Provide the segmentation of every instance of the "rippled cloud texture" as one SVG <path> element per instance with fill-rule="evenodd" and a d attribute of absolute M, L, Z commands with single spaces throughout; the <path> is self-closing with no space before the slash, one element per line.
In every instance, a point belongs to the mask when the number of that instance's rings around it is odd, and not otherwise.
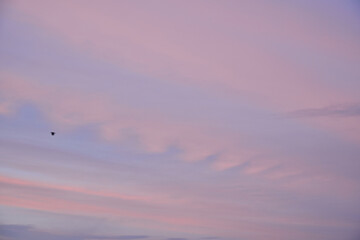
<path fill-rule="evenodd" d="M 301 240 L 306 239 L 329 240 L 357 240 L 360 236 L 360 5 L 357 1 L 226 1 L 166 1 L 18 0 L 8 0 L 0 3 L 0 240 L 94 240 L 115 239 L 184 240 Z"/>

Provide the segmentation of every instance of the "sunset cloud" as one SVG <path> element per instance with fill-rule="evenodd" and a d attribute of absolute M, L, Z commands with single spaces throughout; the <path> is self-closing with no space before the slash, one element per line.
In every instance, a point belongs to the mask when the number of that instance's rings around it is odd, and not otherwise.
<path fill-rule="evenodd" d="M 124 240 L 141 239 L 145 239 L 150 236 L 139 235 L 127 236 L 102 236 L 80 235 L 68 235 L 46 232 L 39 230 L 31 226 L 23 225 L 1 225 L 0 227 L 1 237 L 6 239 L 7 238 L 15 240 L 40 240 L 44 239 L 51 240 L 103 240 L 107 239 L 116 240 Z"/>
<path fill-rule="evenodd" d="M 12 0 L 1 4 L 0 29 L 0 186 L 1 240 L 89 240 L 118 239 L 181 240 L 216 239 L 223 240 L 261 240 L 266 239 L 289 240 L 315 239 L 322 240 L 354 240 L 359 233 L 360 169 L 359 79 L 360 43 L 358 4 L 352 1 L 293 1 L 289 2 L 249 1 L 114 1 L 76 1 Z"/>
<path fill-rule="evenodd" d="M 360 104 L 346 104 L 348 105 L 343 105 L 329 106 L 321 108 L 305 109 L 298 110 L 291 113 L 290 114 L 291 116 L 298 117 L 305 117 L 303 118 L 310 117 L 356 117 L 360 116 Z"/>

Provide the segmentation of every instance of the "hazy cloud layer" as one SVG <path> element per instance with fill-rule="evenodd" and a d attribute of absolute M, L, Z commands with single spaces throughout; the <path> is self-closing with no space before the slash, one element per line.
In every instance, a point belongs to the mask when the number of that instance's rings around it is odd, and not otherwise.
<path fill-rule="evenodd" d="M 349 104 L 345 105 L 341 105 L 331 106 L 320 108 L 301 109 L 290 113 L 290 116 L 297 117 L 328 117 L 356 117 L 360 116 L 360 104 Z"/>
<path fill-rule="evenodd" d="M 286 240 L 315 239 L 319 240 L 356 239 L 360 222 L 360 161 L 359 91 L 360 87 L 360 39 L 358 5 L 355 1 L 214 1 L 210 0 L 188 1 L 85 1 L 14 0 L 1 2 L 0 27 L 0 211 L 4 240 L 29 239 L 83 240 L 96 239 L 128 239 L 145 237 L 150 240 L 184 239 L 259 240 L 269 239 Z"/>
<path fill-rule="evenodd" d="M 137 235 L 129 236 L 125 235 L 121 236 L 103 236 L 81 235 L 70 235 L 53 233 L 49 232 L 41 231 L 31 226 L 25 225 L 0 225 L 0 237 L 7 239 L 8 238 L 14 240 L 106 240 L 104 239 L 113 240 L 124 240 L 141 239 L 145 239 L 149 236 Z"/>

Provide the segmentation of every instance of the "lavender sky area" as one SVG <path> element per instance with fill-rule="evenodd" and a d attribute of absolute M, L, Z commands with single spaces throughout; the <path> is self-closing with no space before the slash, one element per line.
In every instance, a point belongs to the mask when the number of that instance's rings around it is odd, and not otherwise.
<path fill-rule="evenodd" d="M 103 0 L 0 0 L 0 240 L 335 240 L 359 240 L 360 234 L 360 2 L 353 0 L 290 0 L 224 1 L 212 0 Z"/>

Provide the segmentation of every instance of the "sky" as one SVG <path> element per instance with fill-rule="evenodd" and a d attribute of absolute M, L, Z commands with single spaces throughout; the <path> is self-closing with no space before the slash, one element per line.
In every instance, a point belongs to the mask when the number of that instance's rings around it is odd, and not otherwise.
<path fill-rule="evenodd" d="M 121 0 L 0 0 L 0 240 L 306 240 L 356 240 L 360 238 L 360 58 L 360 2 L 353 0 L 291 0 L 287 1 L 187 0 Z"/>

